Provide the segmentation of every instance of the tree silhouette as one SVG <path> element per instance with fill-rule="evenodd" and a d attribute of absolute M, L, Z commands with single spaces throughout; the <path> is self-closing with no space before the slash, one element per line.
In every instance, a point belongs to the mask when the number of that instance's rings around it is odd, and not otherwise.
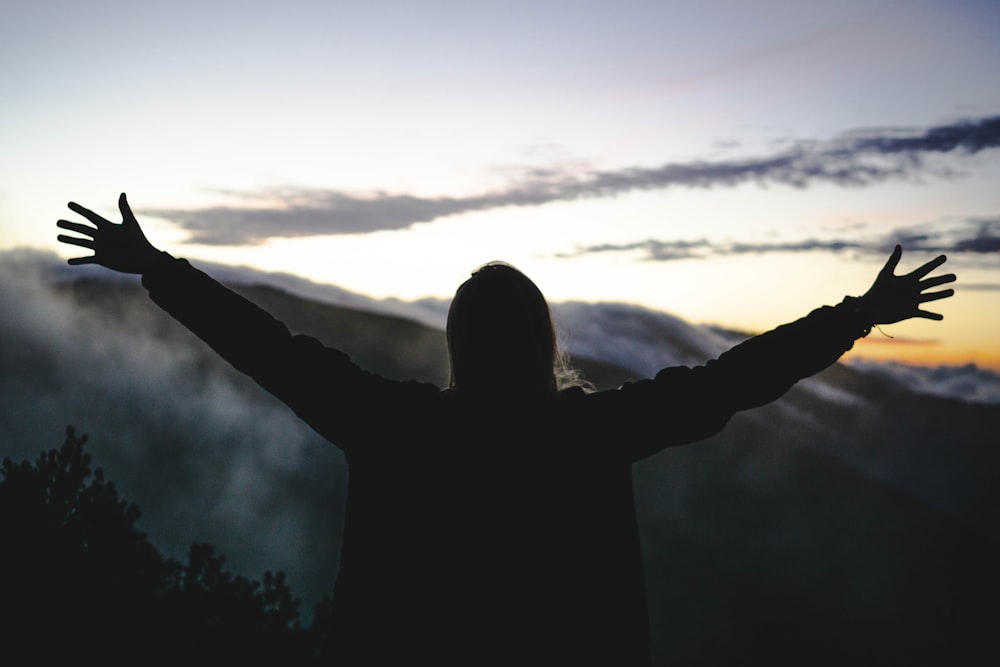
<path fill-rule="evenodd" d="M 283 572 L 265 572 L 261 583 L 225 571 L 225 559 L 208 543 L 192 543 L 185 565 L 163 555 L 135 525 L 141 514 L 137 506 L 119 497 L 113 482 L 105 479 L 102 468 L 91 469 L 91 455 L 83 450 L 88 436 L 76 434 L 71 425 L 61 448 L 42 452 L 34 462 L 4 459 L 0 473 L 0 573 L 2 577 L 0 651 L 15 649 L 37 662 L 94 653 L 111 662 L 133 662 L 149 658 L 223 661 L 272 659 L 303 664 L 322 657 L 324 631 L 302 629 L 299 619 L 299 600 L 292 596 Z"/>

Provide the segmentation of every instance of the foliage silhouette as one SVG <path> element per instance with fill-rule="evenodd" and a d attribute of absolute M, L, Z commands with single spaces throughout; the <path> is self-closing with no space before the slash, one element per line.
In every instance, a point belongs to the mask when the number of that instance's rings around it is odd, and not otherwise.
<path fill-rule="evenodd" d="M 5 621 L 0 639 L 5 650 L 16 646 L 29 651 L 35 661 L 75 657 L 92 649 L 111 662 L 132 661 L 147 657 L 206 660 L 273 659 L 302 665 L 324 658 L 322 623 L 306 630 L 299 621 L 299 600 L 293 597 L 283 572 L 265 572 L 261 583 L 225 571 L 225 560 L 209 543 L 192 543 L 185 564 L 164 556 L 135 525 L 141 514 L 138 506 L 120 498 L 113 482 L 106 479 L 101 468 L 91 469 L 91 455 L 83 450 L 88 438 L 68 426 L 62 448 L 43 451 L 34 462 L 4 459 L 0 473 L 0 525 L 3 531 L 0 570 L 5 585 L 0 608 Z"/>

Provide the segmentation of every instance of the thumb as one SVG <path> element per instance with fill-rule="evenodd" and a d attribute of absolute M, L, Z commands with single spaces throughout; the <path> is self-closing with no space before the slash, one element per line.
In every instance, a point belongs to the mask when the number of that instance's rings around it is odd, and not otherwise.
<path fill-rule="evenodd" d="M 119 201 L 119 208 L 123 219 L 123 223 L 134 225 L 138 224 L 136 219 L 127 201 L 126 195 L 124 192 L 120 194 Z"/>
<path fill-rule="evenodd" d="M 902 252 L 901 245 L 897 244 L 883 268 L 880 272 L 880 276 L 890 276 L 894 275 L 895 270 L 900 260 Z"/>

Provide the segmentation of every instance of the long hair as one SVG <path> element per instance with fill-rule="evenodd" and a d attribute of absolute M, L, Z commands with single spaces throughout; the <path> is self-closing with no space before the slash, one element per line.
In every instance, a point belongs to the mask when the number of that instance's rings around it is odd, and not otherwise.
<path fill-rule="evenodd" d="M 568 367 L 558 348 L 556 334 L 550 309 L 540 290 L 525 274 L 505 262 L 491 262 L 478 268 L 457 290 L 449 310 L 446 331 L 451 367 L 450 385 L 454 388 L 489 394 L 517 393 L 526 396 L 538 396 L 553 393 L 564 384 L 560 379 L 573 374 L 565 372 Z"/>

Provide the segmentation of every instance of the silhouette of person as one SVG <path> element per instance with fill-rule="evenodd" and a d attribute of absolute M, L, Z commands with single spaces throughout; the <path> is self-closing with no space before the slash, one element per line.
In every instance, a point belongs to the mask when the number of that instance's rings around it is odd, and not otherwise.
<path fill-rule="evenodd" d="M 93 255 L 69 259 L 70 265 L 96 263 L 116 271 L 139 274 L 152 300 L 278 399 L 345 453 L 350 470 L 341 567 L 334 590 L 335 644 L 342 664 L 561 664 L 641 665 L 650 663 L 647 609 L 631 472 L 632 463 L 667 447 L 703 440 L 721 430 L 734 413 L 774 401 L 798 381 L 831 365 L 873 326 L 914 318 L 943 319 L 921 305 L 951 296 L 954 290 L 927 291 L 956 279 L 953 274 L 926 277 L 946 260 L 943 254 L 906 275 L 894 275 L 903 250 L 897 246 L 867 292 L 749 339 L 700 367 L 666 367 L 653 377 L 601 392 L 559 387 L 560 358 L 548 305 L 533 281 L 508 264 L 492 263 L 477 270 L 457 290 L 446 321 L 452 380 L 446 389 L 413 381 L 392 381 L 359 369 L 346 354 L 307 336 L 293 335 L 281 322 L 187 263 L 155 248 L 145 237 L 123 194 L 118 201 L 123 223 L 113 223 L 75 203 L 68 207 L 89 222 L 58 221 L 57 225 L 79 236 L 59 235 L 59 241 L 92 250 Z"/>

